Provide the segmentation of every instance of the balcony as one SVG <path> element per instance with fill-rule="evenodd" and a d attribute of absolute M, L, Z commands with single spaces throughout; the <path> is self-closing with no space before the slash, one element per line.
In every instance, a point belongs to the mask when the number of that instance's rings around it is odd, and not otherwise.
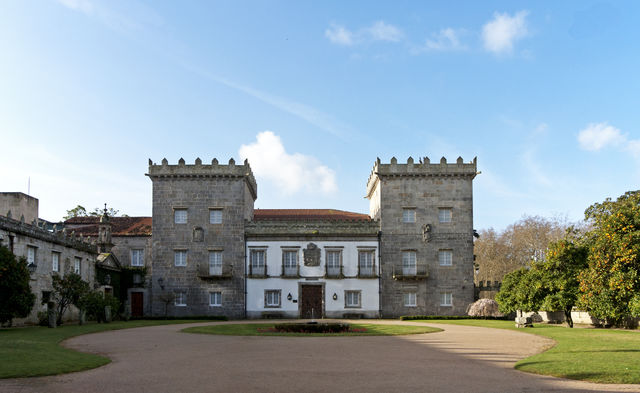
<path fill-rule="evenodd" d="M 282 275 L 283 278 L 298 278 L 299 276 L 299 270 L 298 266 L 283 266 Z"/>
<path fill-rule="evenodd" d="M 227 279 L 233 277 L 233 266 L 230 264 L 224 264 L 215 266 L 211 266 L 207 263 L 202 263 L 198 265 L 198 276 L 202 279 Z"/>
<path fill-rule="evenodd" d="M 394 265 L 392 268 L 392 276 L 394 280 L 423 280 L 428 278 L 428 268 L 426 264 L 417 264 L 412 266 Z"/>
<path fill-rule="evenodd" d="M 248 277 L 251 278 L 266 278 L 267 276 L 266 271 L 267 273 L 266 266 L 266 265 L 259 266 L 249 264 L 249 268 Z"/>
<path fill-rule="evenodd" d="M 325 273 L 326 278 L 342 278 L 344 277 L 342 271 L 342 266 L 327 266 L 326 269 L 326 275 Z"/>
<path fill-rule="evenodd" d="M 377 278 L 376 269 L 376 268 L 375 264 L 369 266 L 363 265 L 359 265 L 358 268 L 358 278 Z"/>

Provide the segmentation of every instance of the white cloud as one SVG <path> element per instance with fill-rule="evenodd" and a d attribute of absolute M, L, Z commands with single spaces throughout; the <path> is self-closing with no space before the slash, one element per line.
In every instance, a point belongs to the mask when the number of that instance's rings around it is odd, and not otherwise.
<path fill-rule="evenodd" d="M 354 44 L 354 34 L 350 31 L 342 26 L 333 24 L 325 31 L 325 36 L 333 43 L 340 45 L 350 46 Z"/>
<path fill-rule="evenodd" d="M 92 2 L 88 0 L 57 0 L 60 4 L 70 9 L 84 13 L 88 15 L 92 14 L 94 10 L 94 6 Z"/>
<path fill-rule="evenodd" d="M 333 23 L 325 31 L 325 35 L 332 43 L 345 46 L 351 46 L 364 43 L 380 41 L 389 42 L 400 42 L 404 37 L 404 33 L 397 27 L 381 20 L 375 22 L 370 26 L 362 28 L 354 32 L 341 25 Z"/>
<path fill-rule="evenodd" d="M 319 191 L 325 194 L 331 194 L 337 191 L 334 171 L 321 163 L 314 157 L 297 153 L 291 154 L 287 153 L 279 136 L 270 131 L 265 131 L 258 134 L 255 142 L 248 145 L 242 145 L 239 150 L 239 154 L 242 160 L 248 159 L 256 177 L 272 182 L 281 189 L 284 194 L 291 194 L 303 191 L 310 193 Z"/>
<path fill-rule="evenodd" d="M 503 53 L 510 53 L 513 49 L 514 43 L 520 39 L 528 35 L 528 31 L 526 18 L 529 11 L 523 10 L 511 16 L 507 13 L 494 13 L 494 18 L 483 26 L 482 37 L 485 49 L 498 54 Z"/>
<path fill-rule="evenodd" d="M 432 33 L 432 39 L 427 39 L 424 46 L 424 50 L 433 50 L 437 51 L 454 50 L 461 50 L 466 49 L 466 46 L 461 43 L 459 37 L 460 32 L 452 28 L 441 29 L 438 33 Z"/>
<path fill-rule="evenodd" d="M 372 40 L 376 41 L 380 41 L 397 42 L 401 40 L 403 36 L 402 31 L 398 28 L 392 25 L 386 23 L 382 21 L 375 21 L 373 25 L 364 30 L 370 35 Z"/>
<path fill-rule="evenodd" d="M 626 137 L 622 135 L 620 130 L 604 122 L 605 123 L 592 123 L 578 133 L 578 139 L 580 146 L 583 150 L 595 151 L 599 150 L 609 145 L 619 145 L 625 142 Z"/>

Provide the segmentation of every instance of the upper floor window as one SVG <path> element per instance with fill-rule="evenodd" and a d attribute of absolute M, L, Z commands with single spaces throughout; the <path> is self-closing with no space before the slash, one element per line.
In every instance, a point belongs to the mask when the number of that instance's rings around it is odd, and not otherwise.
<path fill-rule="evenodd" d="M 186 224 L 187 222 L 187 209 L 181 208 L 179 209 L 174 209 L 174 223 L 177 224 Z"/>
<path fill-rule="evenodd" d="M 210 224 L 221 224 L 222 222 L 222 209 L 216 209 L 210 209 L 209 211 L 210 215 L 209 220 Z"/>
<path fill-rule="evenodd" d="M 74 273 L 78 274 L 79 276 L 81 273 L 81 260 L 83 260 L 79 257 L 74 257 Z"/>
<path fill-rule="evenodd" d="M 415 208 L 403 208 L 403 212 L 402 221 L 405 223 L 415 223 L 416 221 L 416 213 Z"/>
<path fill-rule="evenodd" d="M 438 216 L 440 224 L 441 223 L 448 223 L 452 221 L 452 209 L 450 208 L 439 208 L 439 212 Z"/>
<path fill-rule="evenodd" d="M 60 253 L 58 252 L 52 252 L 52 271 L 55 272 L 59 272 L 60 268 Z"/>
<path fill-rule="evenodd" d="M 331 250 L 326 252 L 326 260 L 327 276 L 339 276 L 341 273 L 341 250 Z"/>
<path fill-rule="evenodd" d="M 131 252 L 131 266 L 144 266 L 144 250 L 142 249 L 132 249 Z"/>
<path fill-rule="evenodd" d="M 262 249 L 252 249 L 250 252 L 250 274 L 255 275 L 266 275 L 266 250 Z"/>
<path fill-rule="evenodd" d="M 365 251 L 361 250 L 359 253 L 358 261 L 359 271 L 360 276 L 370 277 L 374 276 L 374 251 L 370 250 Z"/>
<path fill-rule="evenodd" d="M 402 263 L 403 275 L 416 275 L 417 270 L 416 259 L 416 251 L 408 250 L 410 251 L 402 251 Z"/>
<path fill-rule="evenodd" d="M 345 298 L 345 308 L 357 308 L 361 307 L 361 291 L 346 290 L 344 294 Z"/>
<path fill-rule="evenodd" d="M 452 250 L 439 250 L 439 264 L 442 266 L 451 266 L 452 264 Z"/>
<path fill-rule="evenodd" d="M 293 276 L 297 275 L 298 271 L 298 250 L 283 250 L 283 274 L 286 276 Z"/>
<path fill-rule="evenodd" d="M 187 250 L 174 250 L 174 265 L 182 267 L 187 265 Z"/>
<path fill-rule="evenodd" d="M 28 265 L 35 264 L 36 262 L 36 247 L 31 246 L 27 246 L 27 263 Z"/>
<path fill-rule="evenodd" d="M 218 276 L 222 275 L 222 251 L 218 250 L 214 251 L 209 251 L 209 274 L 212 276 Z"/>

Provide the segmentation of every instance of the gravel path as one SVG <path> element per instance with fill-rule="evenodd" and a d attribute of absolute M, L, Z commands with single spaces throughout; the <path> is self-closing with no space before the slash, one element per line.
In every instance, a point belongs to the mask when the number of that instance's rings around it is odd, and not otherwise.
<path fill-rule="evenodd" d="M 438 333 L 405 336 L 311 337 L 252 337 L 204 335 L 179 333 L 182 328 L 203 324 L 158 326 L 105 332 L 71 338 L 64 345 L 77 350 L 102 354 L 111 358 L 113 363 L 90 371 L 48 377 L 0 380 L 0 392 L 259 392 L 568 392 L 597 391 L 640 392 L 640 385 L 601 385 L 523 373 L 512 369 L 515 361 L 541 351 L 553 345 L 551 340 L 538 336 L 513 331 L 451 325 L 429 324 L 446 330 Z M 376 323 L 402 323 L 397 321 L 376 321 Z"/>

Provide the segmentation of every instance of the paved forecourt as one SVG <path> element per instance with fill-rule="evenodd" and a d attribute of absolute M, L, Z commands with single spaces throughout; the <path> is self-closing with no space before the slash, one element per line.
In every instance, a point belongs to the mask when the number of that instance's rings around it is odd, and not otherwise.
<path fill-rule="evenodd" d="M 523 373 L 512 369 L 517 360 L 539 352 L 554 344 L 551 340 L 534 335 L 505 330 L 427 323 L 445 330 L 437 333 L 401 336 L 310 337 L 224 336 L 179 333 L 183 328 L 200 324 L 158 326 L 105 332 L 72 338 L 64 344 L 70 348 L 109 356 L 113 361 L 107 365 L 93 370 L 51 377 L 0 380 L 0 392 L 271 392 L 370 392 L 374 391 L 433 392 L 566 392 L 601 391 L 640 392 L 640 385 L 602 385 Z M 416 324 L 412 322 L 376 321 L 376 323 Z"/>

